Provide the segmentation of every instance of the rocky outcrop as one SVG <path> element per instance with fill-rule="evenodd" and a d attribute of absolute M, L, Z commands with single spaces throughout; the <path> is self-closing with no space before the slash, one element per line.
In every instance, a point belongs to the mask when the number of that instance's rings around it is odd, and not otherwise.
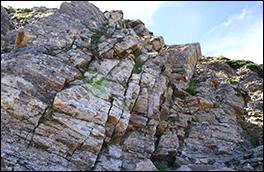
<path fill-rule="evenodd" d="M 54 10 L 54 14 L 40 18 L 25 25 L 18 31 L 12 30 L 0 40 L 6 45 L 1 45 L 1 170 L 59 170 L 128 171 L 187 170 L 263 170 L 263 138 L 262 134 L 263 118 L 263 95 L 262 90 L 263 80 L 257 73 L 243 69 L 233 69 L 224 61 L 202 56 L 200 43 L 193 43 L 177 45 L 165 45 L 163 37 L 153 35 L 141 20 L 123 19 L 123 11 L 117 10 L 103 13 L 91 3 L 84 1 L 74 1 L 70 3 L 62 3 L 60 9 Z M 18 37 L 22 32 L 30 37 L 23 46 L 16 46 L 16 40 L 24 41 Z"/>
<path fill-rule="evenodd" d="M 8 32 L 13 29 L 15 28 L 14 23 L 11 21 L 9 16 L 5 9 L 4 9 L 2 5 L 1 6 L 1 38 L 5 36 L 7 33 Z"/>

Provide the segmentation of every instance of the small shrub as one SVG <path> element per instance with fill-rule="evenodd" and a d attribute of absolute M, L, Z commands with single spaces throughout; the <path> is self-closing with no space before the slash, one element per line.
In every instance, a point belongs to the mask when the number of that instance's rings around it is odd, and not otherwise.
<path fill-rule="evenodd" d="M 171 87 L 173 90 L 175 86 L 174 84 L 170 79 L 167 85 L 167 87 Z"/>
<path fill-rule="evenodd" d="M 257 90 L 254 94 L 254 95 L 259 96 L 261 94 L 261 90 Z"/>
<path fill-rule="evenodd" d="M 122 85 L 124 86 L 122 87 L 127 88 L 127 85 L 125 84 Z"/>
<path fill-rule="evenodd" d="M 218 103 L 214 103 L 214 107 L 219 107 L 219 104 Z"/>
<path fill-rule="evenodd" d="M 84 82 L 89 84 L 93 83 L 93 79 L 97 77 L 97 74 L 96 76 L 92 76 L 91 79 L 88 79 L 84 80 Z"/>
<path fill-rule="evenodd" d="M 41 118 L 40 118 L 38 123 L 41 124 L 41 123 L 45 123 L 47 120 L 47 118 L 42 115 Z"/>
<path fill-rule="evenodd" d="M 141 71 L 141 69 L 144 63 L 137 57 L 135 57 L 134 61 L 135 59 L 135 64 L 133 69 L 132 72 L 133 73 L 139 74 Z"/>
<path fill-rule="evenodd" d="M 17 12 L 16 11 L 16 9 L 9 6 L 7 7 L 3 6 L 5 10 L 6 10 L 8 14 L 13 13 Z"/>
<path fill-rule="evenodd" d="M 261 77 L 263 77 L 263 64 L 258 65 L 254 64 L 254 62 L 247 60 L 248 61 L 242 60 L 232 60 L 221 55 L 222 56 L 216 57 L 213 58 L 216 60 L 224 60 L 228 65 L 234 69 L 236 69 L 240 68 L 245 67 L 250 70 L 256 72 Z"/>
<path fill-rule="evenodd" d="M 53 112 L 54 112 L 58 111 L 56 109 L 52 107 L 49 107 L 47 108 Z"/>
<path fill-rule="evenodd" d="M 96 82 L 96 84 L 100 85 L 101 87 L 103 82 L 105 79 L 106 81 L 106 77 L 103 77 L 103 78 Z"/>
<path fill-rule="evenodd" d="M 173 94 L 172 97 L 171 97 L 173 101 L 175 100 L 175 96 Z"/>
<path fill-rule="evenodd" d="M 237 95 L 239 98 L 241 95 L 241 93 L 238 87 L 235 88 L 235 89 L 237 92 L 236 96 Z"/>
<path fill-rule="evenodd" d="M 144 53 L 138 48 L 131 53 L 132 54 L 133 54 L 135 58 Z"/>
<path fill-rule="evenodd" d="M 182 142 L 179 144 L 179 145 L 181 149 L 184 145 L 183 142 Z"/>
<path fill-rule="evenodd" d="M 196 94 L 195 90 L 195 86 L 198 81 L 192 78 L 188 88 L 185 90 L 186 92 L 192 95 L 195 95 Z"/>
<path fill-rule="evenodd" d="M 50 48 L 49 53 L 48 51 L 48 55 L 53 55 L 53 52 L 54 48 Z"/>
<path fill-rule="evenodd" d="M 165 120 L 167 118 L 164 116 L 160 116 L 161 121 L 162 120 Z"/>
<path fill-rule="evenodd" d="M 168 167 L 168 166 L 160 164 L 156 162 L 153 162 L 154 166 L 160 171 L 163 171 L 167 169 Z"/>
<path fill-rule="evenodd" d="M 126 98 L 124 98 L 123 101 L 125 105 L 127 105 Z"/>
<path fill-rule="evenodd" d="M 222 71 L 220 71 L 216 73 L 217 78 L 218 77 L 221 77 L 223 75 Z"/>
<path fill-rule="evenodd" d="M 64 61 L 66 60 L 62 61 L 68 65 L 71 65 L 67 62 L 69 61 Z"/>
<path fill-rule="evenodd" d="M 22 13 L 35 11 L 33 9 L 25 8 L 24 8 L 20 10 L 16 13 Z"/>

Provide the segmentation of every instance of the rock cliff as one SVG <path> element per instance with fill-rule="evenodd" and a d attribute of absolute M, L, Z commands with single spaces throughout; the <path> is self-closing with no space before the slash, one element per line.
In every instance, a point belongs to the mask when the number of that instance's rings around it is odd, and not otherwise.
<path fill-rule="evenodd" d="M 1 170 L 40 170 L 51 171 L 56 170 L 131 171 L 184 170 L 188 171 L 199 170 L 207 171 L 222 170 L 263 170 L 263 74 L 263 65 L 257 65 L 249 61 L 239 61 L 242 66 L 231 64 L 226 57 L 203 57 L 199 43 L 192 43 L 177 45 L 166 45 L 162 36 L 155 36 L 140 19 L 134 20 L 124 19 L 122 10 L 115 10 L 103 13 L 95 6 L 87 1 L 62 2 L 60 9 L 37 8 L 24 10 L 29 17 L 21 20 L 14 11 L 9 13 L 13 21 L 4 21 L 1 25 L 12 22 L 16 23 L 16 29 L 11 29 L 7 34 L 1 30 Z M 4 10 L 1 5 L 1 19 Z"/>

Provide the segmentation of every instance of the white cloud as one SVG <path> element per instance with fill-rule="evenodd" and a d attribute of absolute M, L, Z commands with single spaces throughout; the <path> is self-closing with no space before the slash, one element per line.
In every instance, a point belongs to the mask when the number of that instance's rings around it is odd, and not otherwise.
<path fill-rule="evenodd" d="M 232 20 L 233 19 L 228 18 L 230 19 L 228 21 L 223 23 L 224 26 L 226 27 L 231 24 Z"/>
<path fill-rule="evenodd" d="M 177 7 L 182 5 L 187 2 L 181 1 L 161 1 L 160 3 L 161 7 Z"/>
<path fill-rule="evenodd" d="M 154 12 L 162 3 L 158 1 L 88 1 L 96 6 L 103 12 L 106 10 L 108 11 L 113 10 L 122 10 L 124 14 L 124 18 L 131 19 L 139 19 L 143 21 L 145 23 L 146 27 L 148 27 L 153 24 L 153 18 L 152 16 Z"/>
<path fill-rule="evenodd" d="M 237 18 L 240 20 L 242 20 L 246 14 L 247 13 L 246 9 L 241 10 L 243 11 Z"/>
<path fill-rule="evenodd" d="M 228 58 L 237 60 L 239 59 L 250 60 L 256 63 L 263 64 L 263 14 L 262 16 L 254 14 L 254 9 L 256 6 L 248 10 L 245 7 L 240 14 L 235 14 L 229 17 L 228 21 L 216 26 L 205 35 L 204 39 L 201 43 L 201 47 L 204 55 L 207 56 L 216 56 L 223 55 Z"/>

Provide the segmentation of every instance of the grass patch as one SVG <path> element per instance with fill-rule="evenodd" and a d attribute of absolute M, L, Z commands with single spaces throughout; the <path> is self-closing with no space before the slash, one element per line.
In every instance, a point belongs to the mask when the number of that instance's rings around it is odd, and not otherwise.
<path fill-rule="evenodd" d="M 88 68 L 84 66 L 81 68 L 85 71 L 81 73 L 83 73 L 83 74 L 88 71 L 98 72 L 97 71 L 99 70 L 96 68 L 92 69 L 88 69 Z"/>
<path fill-rule="evenodd" d="M 96 81 L 97 75 L 93 76 L 92 77 L 85 80 L 82 80 L 86 83 L 91 85 L 93 87 L 89 89 L 88 89 L 95 97 L 100 98 L 101 95 L 102 97 L 102 95 L 107 93 L 106 89 L 104 89 L 109 87 L 108 80 L 104 77 L 103 77 L 99 80 Z"/>
<path fill-rule="evenodd" d="M 18 10 L 17 13 L 23 13 L 35 11 L 33 9 L 25 8 Z"/>
<path fill-rule="evenodd" d="M 224 76 L 222 77 L 228 78 L 228 75 L 223 73 L 224 72 L 220 71 L 216 73 L 216 76 L 219 77 Z"/>
<path fill-rule="evenodd" d="M 53 55 L 54 48 L 50 48 L 49 53 L 48 51 L 48 55 Z"/>
<path fill-rule="evenodd" d="M 241 92 L 237 86 L 235 89 L 237 92 L 236 96 L 237 95 L 239 98 L 241 96 Z"/>
<path fill-rule="evenodd" d="M 247 60 L 248 61 L 242 60 L 232 60 L 223 56 L 218 56 L 220 57 L 214 57 L 215 60 L 224 60 L 228 65 L 234 69 L 236 69 L 240 68 L 245 67 L 250 70 L 256 72 L 261 77 L 263 77 L 263 64 L 258 64 L 260 65 L 254 64 L 254 62 Z"/>
<path fill-rule="evenodd" d="M 254 95 L 259 96 L 261 94 L 261 90 L 257 90 L 254 94 Z"/>
<path fill-rule="evenodd" d="M 173 90 L 175 87 L 175 85 L 170 79 L 167 85 L 167 87 L 171 87 Z"/>
<path fill-rule="evenodd" d="M 141 69 L 144 63 L 137 57 L 135 57 L 134 61 L 135 59 L 135 64 L 132 71 L 132 75 L 134 73 L 138 74 L 143 70 Z"/>
<path fill-rule="evenodd" d="M 109 27 L 103 26 L 105 27 L 100 28 L 99 30 L 93 29 L 87 26 L 85 27 L 88 28 L 90 31 L 96 33 L 94 34 L 93 34 L 91 38 L 91 42 L 92 44 L 96 44 L 99 43 L 100 38 L 104 35 L 106 38 L 112 38 L 113 34 L 112 32 L 112 34 L 108 34 L 107 31 Z"/>
<path fill-rule="evenodd" d="M 184 147 L 184 143 L 182 142 L 179 143 L 180 148 Z"/>
<path fill-rule="evenodd" d="M 162 120 L 165 120 L 167 118 L 164 116 L 160 116 L 161 121 Z"/>
<path fill-rule="evenodd" d="M 15 13 L 17 10 L 16 9 L 9 6 L 8 7 L 4 6 L 3 7 L 7 12 L 8 14 L 13 13 Z"/>
<path fill-rule="evenodd" d="M 195 95 L 196 94 L 195 89 L 196 88 L 194 88 L 196 84 L 198 81 L 192 78 L 188 88 L 185 90 L 186 92 L 192 95 Z"/>
<path fill-rule="evenodd" d="M 125 105 L 127 105 L 126 98 L 124 98 L 123 101 Z"/>
<path fill-rule="evenodd" d="M 163 171 L 167 169 L 168 167 L 168 166 L 160 164 L 157 162 L 153 162 L 154 165 L 159 171 Z"/>
<path fill-rule="evenodd" d="M 217 107 L 215 108 L 219 107 L 219 104 L 218 103 L 214 103 L 214 107 Z"/>
<path fill-rule="evenodd" d="M 132 54 L 133 54 L 135 58 L 144 53 L 138 48 L 131 53 Z"/>
<path fill-rule="evenodd" d="M 54 112 L 58 111 L 56 109 L 52 107 L 49 107 L 47 108 L 53 112 Z"/>
<path fill-rule="evenodd" d="M 144 63 L 137 57 L 142 54 L 142 52 L 138 47 L 137 49 L 130 53 L 131 54 L 133 54 L 135 58 L 134 61 L 135 59 L 135 64 L 133 70 L 132 71 L 132 75 L 134 73 L 139 74 L 141 71 L 141 67 L 142 67 Z"/>
<path fill-rule="evenodd" d="M 238 78 L 234 77 L 233 78 L 232 80 L 229 80 L 230 84 L 237 83 L 241 80 L 237 77 Z"/>

